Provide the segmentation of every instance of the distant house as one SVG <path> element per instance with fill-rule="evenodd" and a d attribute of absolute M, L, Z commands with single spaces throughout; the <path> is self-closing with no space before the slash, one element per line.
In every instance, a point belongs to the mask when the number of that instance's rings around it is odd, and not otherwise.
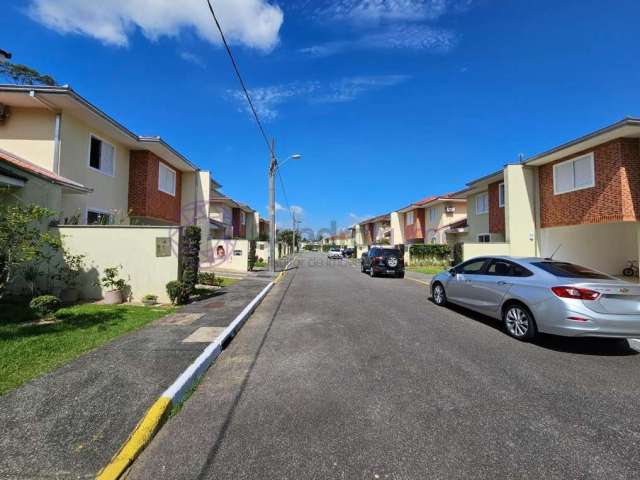
<path fill-rule="evenodd" d="M 446 244 L 455 240 L 448 238 L 450 228 L 466 218 L 467 212 L 466 199 L 452 194 L 445 194 L 428 197 L 402 208 L 391 214 L 392 237 L 394 245 L 431 244 Z"/>
<path fill-rule="evenodd" d="M 505 166 L 502 170 L 469 183 L 467 189 L 460 193 L 469 201 L 468 236 L 464 248 L 465 258 L 483 255 L 549 256 L 555 252 L 555 258 L 587 265 L 612 274 L 619 274 L 628 260 L 638 260 L 640 250 L 640 119 L 628 118 L 607 127 L 532 157 L 521 163 Z"/>

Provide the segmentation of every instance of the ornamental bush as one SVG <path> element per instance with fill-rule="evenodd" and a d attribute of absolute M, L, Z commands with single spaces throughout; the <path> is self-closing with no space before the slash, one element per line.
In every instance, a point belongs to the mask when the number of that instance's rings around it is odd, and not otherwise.
<path fill-rule="evenodd" d="M 189 299 L 190 292 L 187 287 L 183 282 L 177 281 L 170 281 L 166 286 L 167 293 L 170 299 L 172 304 L 177 305 L 183 305 L 187 303 Z"/>
<path fill-rule="evenodd" d="M 185 228 L 182 261 L 182 281 L 189 294 L 193 292 L 197 283 L 200 259 L 199 256 L 200 252 L 201 230 L 199 226 L 191 225 Z"/>
<path fill-rule="evenodd" d="M 61 301 L 56 297 L 52 295 L 43 295 L 34 298 L 30 301 L 29 306 L 34 313 L 39 317 L 45 317 L 54 313 L 61 308 Z"/>
<path fill-rule="evenodd" d="M 202 272 L 198 274 L 198 284 L 203 285 L 211 286 L 215 286 L 216 284 L 216 277 L 214 272 Z"/>
<path fill-rule="evenodd" d="M 451 255 L 451 248 L 446 244 L 419 244 L 415 245 L 411 245 L 409 252 L 410 254 L 411 260 L 431 260 L 435 262 L 440 262 L 448 259 Z"/>

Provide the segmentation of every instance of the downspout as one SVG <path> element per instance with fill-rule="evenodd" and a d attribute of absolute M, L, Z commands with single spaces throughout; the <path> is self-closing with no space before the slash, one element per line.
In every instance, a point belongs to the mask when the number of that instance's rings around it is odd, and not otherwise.
<path fill-rule="evenodd" d="M 55 120 L 54 135 L 54 148 L 53 171 L 58 175 L 60 175 L 61 143 L 61 112 L 56 112 Z"/>
<path fill-rule="evenodd" d="M 199 181 L 200 169 L 196 169 L 194 177 L 194 201 L 193 218 L 192 220 L 194 225 L 196 224 L 197 220 L 198 198 L 198 187 Z M 208 217 L 208 212 L 205 207 L 205 213 L 206 211 Z M 203 193 L 203 201 L 204 199 L 204 191 Z"/>

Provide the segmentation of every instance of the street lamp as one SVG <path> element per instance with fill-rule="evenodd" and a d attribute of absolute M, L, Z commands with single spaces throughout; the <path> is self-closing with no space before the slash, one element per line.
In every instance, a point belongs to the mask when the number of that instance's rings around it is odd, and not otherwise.
<path fill-rule="evenodd" d="M 283 165 L 290 160 L 300 160 L 303 156 L 299 154 L 292 155 L 287 158 L 279 165 L 275 154 L 275 141 L 272 141 L 271 156 L 271 160 L 269 170 L 269 193 L 270 227 L 269 252 L 270 250 L 269 269 L 271 272 L 275 272 L 275 253 L 276 231 L 275 198 L 275 176 L 279 167 Z"/>

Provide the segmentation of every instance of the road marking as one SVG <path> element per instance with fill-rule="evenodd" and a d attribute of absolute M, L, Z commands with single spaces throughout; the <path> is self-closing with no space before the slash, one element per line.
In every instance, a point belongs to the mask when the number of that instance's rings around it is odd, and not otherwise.
<path fill-rule="evenodd" d="M 427 282 L 413 278 L 405 276 L 405 280 L 410 280 L 414 282 L 429 286 L 431 285 L 429 284 L 431 283 Z"/>

